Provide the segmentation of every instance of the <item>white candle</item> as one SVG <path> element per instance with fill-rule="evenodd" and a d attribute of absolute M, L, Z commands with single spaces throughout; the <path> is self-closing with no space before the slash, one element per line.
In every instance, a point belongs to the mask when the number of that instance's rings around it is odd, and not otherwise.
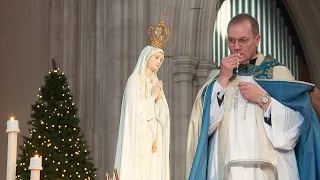
<path fill-rule="evenodd" d="M 37 155 L 34 156 L 36 157 L 31 157 L 30 162 L 29 170 L 31 170 L 31 173 L 30 180 L 40 180 L 40 172 L 43 168 L 42 167 L 42 157 L 40 157 Z"/>
<path fill-rule="evenodd" d="M 16 121 L 13 116 L 12 118 L 11 116 L 10 120 L 7 121 L 7 128 L 6 132 L 8 133 L 8 143 L 7 162 L 7 180 L 15 180 L 16 176 L 16 168 L 17 150 L 17 136 L 20 131 L 19 127 L 19 123 L 17 119 Z"/>

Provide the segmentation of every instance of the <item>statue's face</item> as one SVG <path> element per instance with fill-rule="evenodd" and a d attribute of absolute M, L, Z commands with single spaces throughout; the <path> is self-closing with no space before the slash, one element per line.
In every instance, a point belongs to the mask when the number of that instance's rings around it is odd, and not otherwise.
<path fill-rule="evenodd" d="M 252 32 L 251 25 L 252 24 L 248 21 L 244 21 L 244 22 L 233 24 L 229 26 L 228 33 L 228 38 L 227 43 L 228 41 L 228 46 L 232 54 L 235 53 L 239 53 L 243 55 L 244 55 L 245 61 L 248 61 L 253 58 L 256 54 L 260 39 L 260 35 L 254 36 Z"/>
<path fill-rule="evenodd" d="M 156 53 L 150 57 L 149 61 L 147 63 L 147 68 L 151 70 L 152 72 L 156 72 L 160 67 L 161 66 L 164 59 L 164 54 L 159 52 L 157 53 Z"/>

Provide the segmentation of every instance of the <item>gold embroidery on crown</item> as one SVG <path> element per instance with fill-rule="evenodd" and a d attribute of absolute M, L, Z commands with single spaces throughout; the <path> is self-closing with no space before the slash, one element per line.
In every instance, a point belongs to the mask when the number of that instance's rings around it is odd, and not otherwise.
<path fill-rule="evenodd" d="M 152 47 L 163 49 L 165 45 L 165 42 L 170 39 L 170 29 L 164 25 L 164 17 L 166 16 L 165 12 L 163 15 L 162 13 L 162 17 L 159 23 L 159 24 L 152 25 L 149 29 L 148 33 L 149 35 L 149 45 L 154 46 Z M 165 38 L 164 36 L 165 34 Z"/>

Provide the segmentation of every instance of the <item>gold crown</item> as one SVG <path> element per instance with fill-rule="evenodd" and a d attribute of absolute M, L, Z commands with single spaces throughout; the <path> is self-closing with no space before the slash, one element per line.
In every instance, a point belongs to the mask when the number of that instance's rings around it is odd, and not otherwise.
<path fill-rule="evenodd" d="M 166 41 L 170 39 L 170 29 L 164 25 L 164 17 L 166 16 L 165 12 L 163 15 L 162 13 L 162 17 L 159 23 L 159 24 L 152 25 L 149 29 L 148 33 L 149 35 L 149 45 L 150 45 L 157 48 L 163 49 Z M 167 36 L 165 37 L 164 38 L 164 33 Z"/>

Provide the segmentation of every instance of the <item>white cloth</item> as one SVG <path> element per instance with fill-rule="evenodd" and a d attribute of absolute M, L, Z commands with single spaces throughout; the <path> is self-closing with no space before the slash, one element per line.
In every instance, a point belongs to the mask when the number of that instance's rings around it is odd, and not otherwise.
<path fill-rule="evenodd" d="M 289 108 L 283 105 L 271 97 L 271 102 L 267 112 L 261 113 L 262 119 L 264 115 L 268 117 L 271 112 L 271 126 L 264 122 L 263 124 L 267 135 L 273 146 L 276 149 L 278 174 L 280 180 L 295 180 L 299 179 L 294 150 L 296 144 L 300 134 L 299 128 L 302 124 L 303 118 L 300 113 Z M 227 149 L 225 160 L 225 166 L 230 160 L 247 159 L 261 159 L 259 136 L 256 119 L 256 104 L 248 103 L 247 110 L 246 119 L 244 119 L 244 108 L 246 102 L 238 91 L 238 98 L 237 109 L 231 106 L 231 110 L 229 122 Z M 212 99 L 212 103 L 210 107 L 210 123 L 208 135 L 214 135 L 213 145 L 214 151 L 218 152 L 219 145 L 217 141 L 219 135 L 218 126 L 223 117 L 225 108 L 225 101 L 219 106 L 217 99 L 217 93 L 219 92 L 220 97 L 225 91 L 216 80 L 213 88 Z M 249 166 L 245 167 L 232 167 L 229 173 L 229 180 L 260 180 L 264 179 L 263 172 L 258 166 Z M 212 153 L 212 158 L 209 158 L 215 162 L 209 162 L 208 180 L 218 180 L 218 157 L 218 153 Z M 251 76 L 239 76 L 239 81 L 250 82 L 257 84 Z"/>
<path fill-rule="evenodd" d="M 158 80 L 156 72 L 152 75 L 152 81 L 146 77 L 146 66 L 149 59 L 152 55 L 158 52 L 162 52 L 164 51 L 150 46 L 146 46 L 141 53 L 134 71 L 129 78 L 127 82 L 122 101 L 121 114 L 115 164 L 120 180 L 169 180 L 169 162 L 170 118 L 168 105 L 164 93 L 161 94 L 161 98 L 156 102 L 154 97 L 151 96 L 151 92 L 152 88 Z M 157 151 L 152 154 L 152 144 L 155 139 L 157 142 Z"/>

